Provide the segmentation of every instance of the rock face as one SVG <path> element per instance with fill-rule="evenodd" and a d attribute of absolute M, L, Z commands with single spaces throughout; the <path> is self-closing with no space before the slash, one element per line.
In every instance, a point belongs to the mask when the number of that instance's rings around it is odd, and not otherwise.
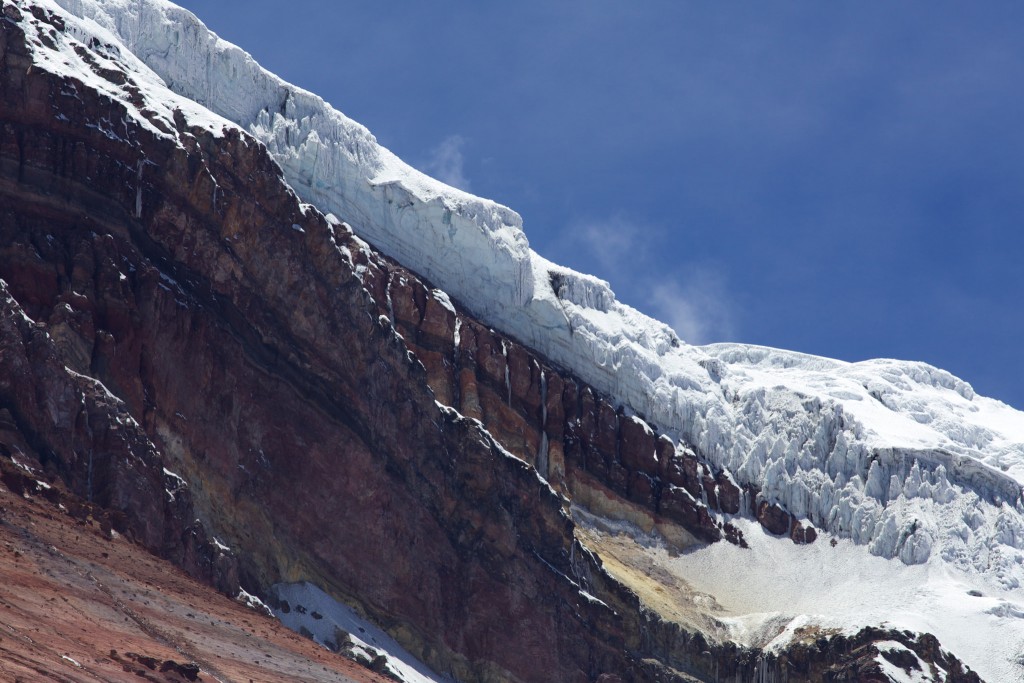
<path fill-rule="evenodd" d="M 426 371 L 426 378 L 438 401 L 455 408 L 465 416 L 479 420 L 503 447 L 535 468 L 557 490 L 578 498 L 581 488 L 597 488 L 643 509 L 655 520 L 664 520 L 680 525 L 695 538 L 709 543 L 727 537 L 743 543 L 738 531 L 727 522 L 717 520 L 713 512 L 740 513 L 744 494 L 726 471 L 715 471 L 690 448 L 658 433 L 638 416 L 629 415 L 591 388 L 507 336 L 485 326 L 451 304 L 446 295 L 394 262 L 363 248 L 354 259 L 379 315 L 388 317 Z"/>
<path fill-rule="evenodd" d="M 337 682 L 383 683 L 383 679 L 284 628 L 280 623 L 216 592 L 112 529 L 109 511 L 88 503 L 64 488 L 58 479 L 47 485 L 45 472 L 30 469 L 29 459 L 15 461 L 0 457 L 0 542 L 0 607 L 3 611 L 4 634 L 0 642 L 0 680 L 26 683 L 43 679 L 83 683 L 101 681 L 113 683 L 210 681 Z"/>
<path fill-rule="evenodd" d="M 179 113 L 163 137 L 138 121 L 140 115 L 85 84 L 33 66 L 26 38 L 63 31 L 59 16 L 5 2 L 0 49 L 0 455 L 38 468 L 101 516 L 110 528 L 227 593 L 264 593 L 276 581 L 310 580 L 361 608 L 431 666 L 464 681 L 708 680 L 789 671 L 790 680 L 855 680 L 862 660 L 850 654 L 891 633 L 826 638 L 777 656 L 739 649 L 662 620 L 602 570 L 600 560 L 575 540 L 568 499 L 679 529 L 678 543 L 744 540 L 723 514 L 754 513 L 768 530 L 810 543 L 815 532 L 699 456 L 511 339 L 475 321 L 422 279 L 369 249 L 347 226 L 298 201 L 264 147 L 233 127 L 214 133 Z M 84 47 L 79 54 L 101 78 L 132 95 L 131 75 L 97 62 Z M 917 653 L 951 672 L 954 680 L 973 680 L 936 647 Z"/>
<path fill-rule="evenodd" d="M 10 343 L 4 345 L 2 402 L 18 431 L 7 452 L 38 461 L 79 493 L 110 507 L 145 546 L 184 564 L 186 531 L 173 523 L 195 517 L 237 552 L 240 585 L 259 593 L 277 580 L 306 578 L 349 598 L 400 632 L 405 642 L 429 663 L 469 681 L 501 678 L 582 680 L 631 668 L 622 621 L 606 606 L 583 595 L 580 584 L 598 565 L 575 542 L 561 500 L 521 461 L 508 455 L 478 424 L 436 404 L 424 372 L 385 317 L 379 317 L 345 253 L 352 234 L 298 201 L 263 148 L 234 131 L 220 137 L 182 125 L 176 146 L 146 133 L 125 111 L 88 88 L 29 67 L 20 22 L 5 21 L 3 37 L 0 238 Z M 100 117 L 125 126 L 130 146 L 82 123 Z M 118 408 L 92 423 L 87 388 Z M 165 493 L 164 468 L 187 480 L 189 494 Z M 175 516 L 163 511 L 171 495 L 186 508 Z M 69 106 L 61 98 L 73 87 L 78 95 Z M 22 21 L 52 21 L 42 11 Z M 53 117 L 54 106 L 76 124 Z M 107 433 L 125 430 L 127 442 Z"/>

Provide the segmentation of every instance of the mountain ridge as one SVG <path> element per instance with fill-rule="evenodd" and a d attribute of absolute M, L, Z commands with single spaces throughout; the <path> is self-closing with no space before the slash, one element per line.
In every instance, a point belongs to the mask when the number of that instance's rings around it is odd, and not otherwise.
<path fill-rule="evenodd" d="M 329 216 L 324 217 L 310 207 L 298 203 L 297 199 L 289 198 L 282 202 L 283 211 L 279 217 L 266 217 L 260 222 L 265 225 L 276 224 L 274 238 L 261 246 L 252 231 L 238 244 L 238 236 L 219 228 L 210 235 L 221 234 L 217 238 L 205 237 L 202 231 L 176 233 L 183 225 L 180 218 L 173 218 L 175 209 L 171 206 L 167 215 L 160 213 L 169 209 L 154 209 L 155 206 L 166 206 L 162 191 L 171 189 L 168 195 L 173 197 L 174 191 L 167 183 L 175 172 L 183 173 L 185 168 L 196 167 L 197 175 L 185 175 L 189 179 L 181 186 L 186 188 L 186 203 L 192 206 L 192 211 L 204 215 L 216 217 L 226 226 L 242 227 L 247 219 L 254 215 L 250 209 L 240 209 L 238 202 L 232 203 L 231 195 L 246 195 L 239 168 L 229 172 L 219 158 L 232 159 L 235 164 L 252 154 L 245 134 L 234 133 L 229 129 L 217 129 L 218 121 L 207 117 L 201 111 L 197 114 L 201 125 L 196 127 L 186 122 L 188 116 L 180 110 L 174 111 L 168 108 L 166 116 L 161 119 L 159 115 L 148 118 L 143 113 L 141 127 L 151 129 L 149 135 L 168 138 L 181 150 L 170 153 L 171 165 L 161 164 L 167 177 L 160 180 L 153 179 L 149 173 L 149 166 L 133 157 L 130 162 L 122 162 L 117 174 L 124 179 L 122 190 L 113 190 L 123 209 L 121 214 L 136 220 L 145 218 L 148 224 L 146 235 L 156 234 L 166 242 L 164 252 L 155 259 L 162 267 L 151 287 L 170 293 L 179 306 L 211 306 L 227 319 L 238 321 L 247 317 L 258 326 L 253 333 L 248 333 L 250 347 L 258 350 L 262 343 L 265 347 L 268 334 L 279 337 L 271 345 L 276 349 L 275 354 L 284 354 L 284 362 L 275 360 L 273 355 L 261 357 L 258 364 L 274 366 L 276 373 L 307 373 L 310 366 L 320 363 L 318 359 L 323 352 L 321 346 L 327 337 L 317 330 L 322 324 L 314 318 L 331 307 L 331 292 L 336 292 L 337 283 L 319 282 L 323 274 L 307 268 L 286 268 L 276 273 L 260 273 L 257 268 L 246 269 L 245 258 L 251 258 L 250 264 L 281 262 L 284 253 L 285 263 L 302 249 L 310 249 L 319 262 L 318 269 L 329 260 L 345 262 L 345 252 L 352 275 L 348 275 L 348 286 L 359 298 L 358 291 L 364 287 L 369 295 L 359 306 L 370 305 L 376 307 L 377 317 L 370 316 L 368 335 L 394 345 L 397 350 L 388 353 L 409 354 L 407 343 L 415 348 L 415 355 L 400 363 L 408 366 L 401 374 L 410 377 L 419 376 L 414 382 L 426 382 L 423 386 L 430 385 L 431 396 L 443 398 L 441 387 L 447 382 L 451 396 L 457 383 L 460 392 L 474 380 L 479 386 L 490 382 L 490 394 L 498 394 L 498 400 L 489 399 L 490 405 L 483 408 L 497 416 L 485 420 L 487 429 L 500 433 L 503 427 L 507 433 L 499 442 L 509 443 L 516 430 L 515 416 L 506 415 L 500 408 L 502 391 L 507 394 L 507 403 L 512 404 L 514 383 L 530 378 L 524 387 L 515 387 L 515 397 L 521 403 L 540 409 L 540 433 L 535 442 L 526 439 L 521 447 L 511 449 L 520 453 L 508 461 L 511 472 L 519 471 L 517 463 L 521 460 L 528 463 L 540 461 L 539 454 L 544 452 L 547 472 L 547 479 L 551 479 L 551 452 L 539 447 L 545 440 L 557 442 L 559 434 L 548 434 L 548 400 L 537 400 L 546 381 L 557 376 L 554 372 L 547 376 L 542 370 L 535 376 L 529 361 L 519 361 L 519 370 L 509 370 L 517 351 L 510 353 L 510 342 L 497 337 L 484 344 L 478 344 L 476 351 L 486 347 L 488 356 L 496 359 L 492 365 L 478 355 L 472 364 L 481 369 L 473 377 L 460 375 L 458 383 L 451 377 L 445 377 L 445 362 L 456 348 L 462 353 L 464 338 L 468 345 L 470 326 L 465 326 L 466 338 L 461 337 L 463 323 L 447 325 L 439 324 L 446 315 L 445 296 L 436 294 L 430 285 L 409 286 L 410 278 L 406 283 L 401 282 L 401 269 L 385 265 L 385 261 L 367 257 L 358 240 L 346 225 Z M 557 283 L 549 274 L 549 290 L 558 296 L 558 306 L 583 306 L 589 310 L 609 309 L 614 302 L 611 292 L 585 277 L 551 267 L 545 272 L 559 274 L 564 278 Z M 608 444 L 602 445 L 599 438 L 594 440 L 591 452 L 598 456 L 594 464 L 603 462 L 604 472 L 598 467 L 599 477 L 612 482 L 612 486 L 621 486 L 623 495 L 643 498 L 643 493 L 628 481 L 617 484 L 608 468 L 617 473 L 630 461 L 630 449 L 621 447 L 622 436 L 616 436 Z M 646 444 L 648 429 L 641 419 L 613 403 L 600 404 L 601 399 L 592 395 L 593 407 L 584 412 L 595 419 L 595 428 L 602 424 L 614 426 L 616 434 L 633 429 L 622 425 L 638 425 L 632 438 Z M 671 439 L 668 446 L 675 452 L 667 453 L 660 460 L 657 456 L 658 450 L 651 444 L 636 449 L 632 468 L 625 471 L 642 472 L 643 467 L 662 467 L 677 458 L 682 462 L 692 462 L 686 459 L 685 442 L 674 444 Z M 925 485 L 929 494 L 938 493 L 940 498 L 950 490 L 951 484 L 943 472 L 940 476 L 938 466 L 931 470 L 925 469 L 924 475 L 918 467 L 918 491 Z M 252 304 L 271 295 L 279 311 L 289 310 L 288 316 L 290 329 L 286 331 Z M 333 380 L 319 388 L 315 386 L 302 390 L 317 397 L 315 403 L 322 405 L 331 405 L 330 396 L 335 387 L 344 386 L 346 382 L 331 369 Z M 727 479 L 706 484 L 702 481 L 693 482 L 694 489 L 687 494 L 693 500 L 695 492 L 699 498 L 720 489 L 740 491 L 741 487 Z M 120 138 L 117 132 L 101 120 L 92 126 L 95 132 L 89 142 L 95 146 L 98 134 L 113 148 L 129 141 Z M 706 444 L 715 444 L 715 439 L 705 436 L 703 444 L 695 443 L 698 452 L 691 454 L 695 463 L 703 462 L 709 476 L 713 481 L 717 475 L 713 470 L 715 462 L 707 459 L 709 449 Z M 27 166 L 24 140 L 18 139 L 17 150 L 6 158 L 20 158 L 17 174 L 19 183 L 23 180 L 25 169 L 39 162 L 33 159 Z M 881 397 L 899 396 L 895 390 L 904 378 L 898 371 L 888 384 L 881 383 L 877 388 L 864 388 L 865 391 L 877 390 Z M 374 362 L 368 357 L 364 363 L 345 361 L 336 353 L 329 353 L 333 363 L 340 363 L 339 367 L 348 367 L 357 377 L 362 366 L 372 367 Z M 257 175 L 272 185 L 278 183 L 283 187 L 288 187 L 279 173 L 266 171 L 274 165 L 262 162 Z M 874 486 L 873 481 L 882 480 L 879 486 L 886 486 L 881 468 L 872 461 L 871 465 L 863 467 L 867 486 Z M 182 427 L 169 428 L 152 422 L 148 427 L 156 430 L 166 444 L 174 443 L 174 433 L 182 431 Z M 239 282 L 250 278 L 260 281 L 263 293 L 257 298 L 238 287 Z M 199 263 L 208 274 L 196 279 L 194 270 L 174 271 L 173 263 Z M 134 407 L 141 414 L 152 413 L 152 408 L 147 406 L 147 389 L 136 394 Z M 461 424 L 460 430 L 468 429 L 473 432 L 472 421 L 466 421 L 456 414 L 451 416 L 452 424 Z M 536 475 L 536 470 L 527 464 L 522 474 L 514 475 L 529 483 Z M 169 221 L 168 226 L 175 229 L 163 228 L 164 234 L 153 233 L 154 228 L 159 229 L 159 224 L 154 222 L 153 210 L 157 212 L 155 218 Z M 368 270 L 389 271 L 387 277 L 359 275 L 360 266 Z M 445 210 L 442 203 L 428 209 L 428 213 L 440 211 L 440 225 L 445 226 Z M 198 471 L 187 472 L 187 478 L 194 486 L 203 479 Z M 125 382 L 119 393 L 127 392 L 130 404 L 132 391 L 130 377 L 125 377 Z M 720 373 L 721 369 L 711 361 L 701 371 L 708 374 Z M 784 479 L 788 472 L 781 471 L 765 480 L 776 483 Z M 234 311 L 217 303 L 226 296 L 233 300 Z M 901 465 L 897 462 L 884 463 L 896 477 Z M 420 335 L 424 323 L 437 326 L 438 330 Z M 64 128 L 64 135 L 74 125 L 57 119 L 58 123 L 53 125 Z M 473 337 L 488 334 L 484 325 L 473 329 Z M 353 425 L 353 431 L 366 433 L 368 423 Z M 247 257 L 240 259 L 237 250 L 243 248 L 252 250 Z M 178 246 L 174 246 L 173 235 L 187 235 Z M 19 285 L 25 291 L 32 292 L 32 284 L 23 282 Z M 130 103 L 125 110 L 138 121 L 138 115 L 130 113 L 136 105 Z M 679 490 L 685 490 L 687 482 L 685 476 L 679 480 Z M 317 283 L 318 291 L 310 293 L 309 282 Z M 564 578 L 571 575 L 575 570 L 559 570 Z M 272 284 L 271 277 L 284 277 L 282 282 Z M 715 520 L 711 514 L 707 513 L 714 523 L 727 522 L 727 518 Z M 389 433 L 388 440 L 374 440 L 383 445 L 396 435 Z M 225 251 L 217 242 L 221 239 L 229 246 Z M 751 501 L 744 506 L 748 513 L 752 511 L 753 506 Z M 653 461 L 639 462 L 654 452 Z M 424 399 L 421 403 L 429 414 L 429 404 Z M 504 462 L 499 456 L 496 461 L 487 458 L 487 463 Z M 444 340 L 445 347 L 436 348 L 438 340 Z M 562 443 L 572 443 L 563 432 Z M 765 506 L 776 502 L 765 496 Z M 867 453 L 854 454 L 854 460 L 862 456 L 866 459 Z M 57 321 L 50 313 L 51 326 L 56 326 Z M 85 107 L 83 111 L 87 114 L 98 110 Z M 132 236 L 135 240 L 143 239 L 137 231 Z M 305 335 L 306 342 L 296 338 L 295 334 Z M 44 33 L 39 33 L 41 44 L 46 42 Z M 522 297 L 525 290 L 520 290 L 512 296 Z M 432 350 L 436 355 L 440 351 L 440 358 L 431 359 Z M 5 13 L 14 6 L 5 2 Z M 959 486 L 963 483 L 958 478 L 951 486 Z M 770 389 L 763 396 L 772 401 Z M 1012 545 L 1014 537 L 1011 526 L 1009 540 Z M 243 162 L 239 167 L 243 174 L 247 169 Z M 204 126 L 212 120 L 214 130 Z M 147 142 L 142 149 L 155 149 Z M 441 415 L 447 415 L 446 410 L 438 406 Z M 404 296 L 393 296 L 405 288 Z M 460 320 L 458 312 L 453 310 L 455 320 Z M 201 286 L 192 285 L 190 280 L 197 280 Z M 298 299 L 291 295 L 294 290 L 300 294 Z M 549 496 L 548 501 L 557 501 L 557 496 Z M 469 364 L 460 362 L 455 365 L 460 368 Z M 10 111 L 5 119 L 16 118 Z M 365 414 L 382 415 L 377 410 Z M 491 438 L 485 430 L 484 442 Z M 242 309 L 248 311 L 243 316 L 237 313 Z M 575 548 L 575 541 L 569 541 L 569 547 Z M 927 379 L 933 375 L 928 371 L 924 370 Z M 970 400 L 962 393 L 958 393 L 963 400 Z M 585 335 L 588 329 L 584 327 L 579 333 Z M 791 527 L 798 519 L 786 522 Z M 228 183 L 224 182 L 234 177 L 237 181 Z M 668 346 L 672 346 L 670 337 L 666 337 Z M 168 129 L 162 131 L 157 121 Z M 256 155 L 267 154 L 256 149 Z M 1008 515 L 1009 525 L 1015 519 Z M 431 317 L 426 314 L 427 310 L 433 310 Z M 350 319 L 360 319 L 360 313 Z M 216 170 L 216 175 L 209 172 L 211 168 Z M 661 476 L 666 473 L 658 471 L 656 475 Z M 124 156 L 124 151 L 113 154 Z M 197 164 L 192 159 L 204 160 Z M 122 332 L 130 338 L 131 334 L 126 331 Z M 656 443 L 657 439 L 652 438 L 650 444 Z M 347 409 L 333 412 L 346 413 Z M 171 415 L 165 415 L 162 419 L 167 420 Z M 895 528 L 894 532 L 897 536 L 900 530 Z M 65 115 L 62 109 L 57 116 Z M 109 187 L 117 188 L 112 181 Z M 266 583 L 257 579 L 256 584 Z M 95 358 L 89 362 L 95 366 Z M 935 494 L 927 499 L 935 500 Z M 556 513 L 553 519 L 561 519 Z M 554 564 L 562 564 L 564 558 Z M 250 175 L 255 168 L 249 167 Z M 303 275 L 312 275 L 305 280 Z M 638 483 L 644 478 L 635 478 Z M 759 492 L 754 490 L 753 495 L 757 496 Z M 714 432 L 713 428 L 703 431 Z M 123 92 L 117 98 L 124 98 Z M 320 246 L 312 247 L 318 241 Z M 388 330 L 398 330 L 397 334 Z M 555 522 L 555 526 L 565 523 Z M 175 160 L 177 154 L 181 161 Z M 364 435 L 361 440 L 368 441 Z M 554 507 L 560 509 L 558 502 Z M 398 278 L 392 277 L 397 272 Z M 812 434 L 815 427 L 811 425 Z M 875 474 L 871 474 L 873 466 Z M 73 300 L 76 305 L 81 303 Z"/>
<path fill-rule="evenodd" d="M 900 555 L 899 535 L 874 533 L 892 521 L 900 528 L 911 529 L 914 520 L 888 506 L 887 493 L 864 487 L 875 452 L 933 454 L 933 462 L 910 456 L 885 458 L 883 478 L 906 477 L 917 461 L 930 487 L 944 487 L 951 475 L 967 475 L 954 482 L 985 497 L 990 482 L 1010 507 L 1006 524 L 1024 529 L 1021 494 L 1024 430 L 1019 413 L 998 402 L 975 396 L 969 385 L 940 370 L 918 363 L 871 361 L 778 376 L 749 365 L 738 354 L 686 346 L 668 327 L 618 303 L 605 282 L 559 267 L 530 252 L 518 214 L 427 178 L 380 147 L 369 133 L 316 97 L 263 71 L 246 53 L 208 33 L 192 15 L 167 3 L 143 4 L 150 18 L 169 12 L 189 28 L 180 35 L 167 33 L 161 20 L 146 21 L 122 0 L 101 2 L 69 4 L 116 31 L 164 73 L 170 85 L 237 119 L 239 124 L 265 143 L 295 189 L 319 207 L 347 217 L 371 243 L 436 284 L 488 324 L 513 333 L 521 341 L 680 440 L 689 443 L 718 466 L 736 473 L 740 484 L 752 484 L 814 524 L 873 547 L 885 557 Z M 815 397 L 803 420 L 807 426 L 794 437 L 787 412 L 773 416 L 767 394 L 796 380 L 795 394 Z M 1008 545 L 990 535 L 983 567 L 997 561 L 1008 589 L 1021 585 L 1020 547 L 1013 534 Z M 966 557 L 956 528 L 916 530 L 919 545 Z M 820 441 L 815 432 L 825 422 L 831 432 L 845 434 L 846 452 L 820 453 L 832 440 Z M 238 73 L 253 89 L 230 87 L 229 75 Z M 787 476 L 772 478 L 771 464 L 782 460 Z M 838 520 L 833 516 L 840 501 L 852 511 Z M 813 491 L 825 484 L 831 494 L 815 498 Z M 867 524 L 853 523 L 852 514 L 869 519 Z M 943 462 L 944 451 L 958 456 Z M 173 55 L 190 55 L 183 63 Z"/>

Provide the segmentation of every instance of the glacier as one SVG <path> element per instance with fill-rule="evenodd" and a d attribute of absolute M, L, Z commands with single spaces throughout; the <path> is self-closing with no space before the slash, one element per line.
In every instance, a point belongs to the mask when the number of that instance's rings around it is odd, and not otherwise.
<path fill-rule="evenodd" d="M 511 209 L 445 185 L 415 170 L 377 143 L 373 135 L 316 95 L 289 84 L 265 70 L 245 51 L 215 36 L 191 13 L 164 0 L 41 0 L 40 5 L 68 15 L 72 35 L 94 35 L 138 72 L 149 117 L 138 115 L 141 124 L 158 130 L 180 110 L 192 123 L 215 131 L 235 125 L 266 145 L 299 197 L 324 211 L 342 217 L 368 242 L 426 278 L 487 324 L 511 334 L 609 396 L 620 405 L 708 459 L 834 537 L 848 540 L 874 555 L 910 565 L 948 566 L 990 591 L 1024 591 L 1024 414 L 1002 403 L 976 394 L 968 383 L 925 363 L 885 360 L 852 363 L 745 344 L 689 345 L 667 326 L 619 302 L 606 281 L 553 264 L 531 250 L 519 215 Z M 49 57 L 46 67 L 84 79 L 91 75 L 70 51 L 65 59 Z M 1013 609 L 998 618 L 1023 630 Z M 96 86 L 113 97 L 125 96 L 108 82 Z"/>

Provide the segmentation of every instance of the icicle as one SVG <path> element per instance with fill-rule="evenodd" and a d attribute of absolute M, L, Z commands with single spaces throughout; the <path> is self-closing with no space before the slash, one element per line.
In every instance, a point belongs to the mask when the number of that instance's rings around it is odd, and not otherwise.
<path fill-rule="evenodd" d="M 548 480 L 549 476 L 548 470 L 549 468 L 549 460 L 548 456 L 549 446 L 549 441 L 546 432 L 541 431 L 541 439 L 536 457 L 536 469 L 543 479 Z"/>
<path fill-rule="evenodd" d="M 507 396 L 507 405 L 511 406 L 511 391 L 510 372 L 508 362 L 508 352 L 505 340 L 502 340 L 502 351 L 505 362 L 504 367 L 505 365 L 505 385 Z"/>
<path fill-rule="evenodd" d="M 544 371 L 540 369 L 540 381 L 539 385 L 540 389 L 541 411 L 541 440 L 536 459 L 536 468 L 546 480 L 550 477 L 548 475 L 549 463 L 549 440 L 546 433 L 547 411 L 546 403 L 547 401 L 547 380 Z M 536 361 L 533 361 L 534 366 L 538 367 Z"/>
<path fill-rule="evenodd" d="M 141 218 L 142 206 L 142 183 L 143 167 L 145 163 L 145 159 L 140 159 L 137 164 L 136 181 L 136 190 L 135 213 L 136 219 Z"/>
<path fill-rule="evenodd" d="M 546 376 L 543 370 L 541 370 L 540 375 L 541 412 L 541 428 L 543 431 L 546 427 L 547 413 L 546 400 L 547 402 L 547 383 Z"/>
<path fill-rule="evenodd" d="M 389 272 L 385 289 L 386 299 L 386 304 L 388 313 L 388 317 L 393 327 L 395 324 L 395 319 L 394 310 L 391 292 L 391 287 L 393 280 L 394 272 Z"/>

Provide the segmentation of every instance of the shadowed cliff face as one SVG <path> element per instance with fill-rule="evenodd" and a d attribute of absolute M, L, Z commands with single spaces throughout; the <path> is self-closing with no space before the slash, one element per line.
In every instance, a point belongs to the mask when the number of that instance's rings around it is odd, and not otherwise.
<path fill-rule="evenodd" d="M 403 267 L 364 248 L 354 257 L 378 314 L 387 317 L 425 368 L 428 382 L 438 400 L 483 423 L 496 440 L 516 456 L 534 466 L 555 489 L 594 510 L 631 521 L 646 529 L 657 529 L 678 546 L 723 540 L 746 546 L 738 529 L 714 513 L 752 513 L 773 534 L 789 536 L 796 543 L 811 543 L 817 533 L 776 504 L 762 500 L 753 486 L 741 490 L 728 472 L 716 470 L 685 443 L 676 443 L 638 416 L 630 415 L 593 389 L 511 338 L 482 324 L 451 304 L 448 297 Z"/>
<path fill-rule="evenodd" d="M 79 499 L 54 478 L 48 485 L 45 473 L 30 469 L 31 458 L 0 459 L 0 596 L 4 631 L 0 646 L 0 680 L 16 683 L 55 679 L 69 683 L 175 683 L 256 680 L 269 683 L 351 683 L 385 683 L 390 681 L 286 629 L 270 615 L 259 613 L 191 578 L 113 530 L 108 510 Z M 13 444 L 9 421 L 0 416 L 0 443 Z"/>
<path fill-rule="evenodd" d="M 576 540 L 565 497 L 661 531 L 679 544 L 743 538 L 713 513 L 755 512 L 769 530 L 805 543 L 814 537 L 784 510 L 757 503 L 757 491 L 741 491 L 729 477 L 516 342 L 474 321 L 414 274 L 373 252 L 346 226 L 299 202 L 262 146 L 233 128 L 215 136 L 179 116 L 163 138 L 136 124 L 139 115 L 78 83 L 34 68 L 26 52 L 22 24 L 34 20 L 61 31 L 59 20 L 5 5 L 0 78 L 0 455 L 30 460 L 105 513 L 112 527 L 223 591 L 263 592 L 276 581 L 309 580 L 364 609 L 425 662 L 462 680 L 688 680 L 787 671 L 796 679 L 853 680 L 874 655 L 866 650 L 874 640 L 899 637 L 958 675 L 959 663 L 909 635 L 863 633 L 852 639 L 826 638 L 771 658 L 714 642 L 643 609 L 636 595 L 604 573 L 599 560 Z M 104 72 L 103 77 L 132 88 L 128 74 Z M 89 123 L 112 122 L 117 136 Z M 232 546 L 222 553 L 212 535 Z"/>
<path fill-rule="evenodd" d="M 351 236 L 296 200 L 262 147 L 233 131 L 218 139 L 182 124 L 175 142 L 146 134 L 123 110 L 77 83 L 72 104 L 61 101 L 68 82 L 28 68 L 15 23 L 4 23 L 4 48 L 0 263 L 12 298 L 8 318 L 17 319 L 17 302 L 35 323 L 18 320 L 20 336 L 44 336 L 53 377 L 38 377 L 37 362 L 24 363 L 36 374 L 3 386 L 2 404 L 41 460 L 83 495 L 102 487 L 105 502 L 139 525 L 138 538 L 175 560 L 180 533 L 160 534 L 147 528 L 164 517 L 163 466 L 187 480 L 196 516 L 236 552 L 242 586 L 258 591 L 279 580 L 306 578 L 355 600 L 394 629 L 431 664 L 467 679 L 590 679 L 604 671 L 628 671 L 621 623 L 607 607 L 583 597 L 576 578 L 597 568 L 575 543 L 560 501 L 525 464 L 504 452 L 478 425 L 436 405 L 423 371 L 386 319 L 380 320 L 341 248 Z M 116 476 L 120 469 L 83 468 L 81 453 L 89 447 L 114 464 L 123 461 L 93 429 L 89 444 L 59 442 L 76 418 L 31 398 L 73 383 L 75 372 L 101 381 L 122 413 L 138 422 L 134 435 L 149 449 L 132 468 L 144 482 Z M 124 128 L 123 143 L 83 124 L 100 116 Z M 71 123 L 53 117 L 54 106 L 65 112 Z M 4 368 L 18 359 L 4 348 Z M 188 508 L 172 519 L 191 521 Z"/>

